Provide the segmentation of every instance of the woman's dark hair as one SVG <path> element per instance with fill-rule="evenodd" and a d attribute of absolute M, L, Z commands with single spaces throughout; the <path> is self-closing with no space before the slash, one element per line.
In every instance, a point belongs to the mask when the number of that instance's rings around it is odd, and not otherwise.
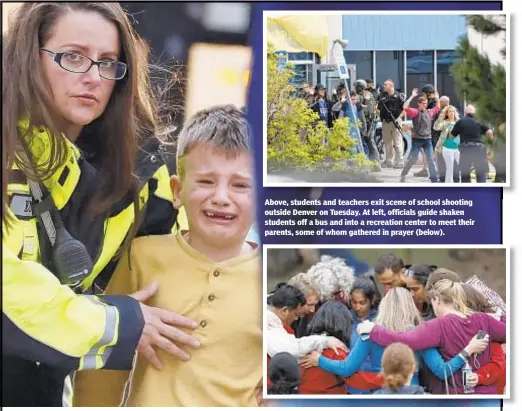
<path fill-rule="evenodd" d="M 375 272 L 377 276 L 382 275 L 389 268 L 393 273 L 397 273 L 405 267 L 403 260 L 397 255 L 392 253 L 387 253 L 389 254 L 382 255 L 379 259 L 375 267 Z"/>
<path fill-rule="evenodd" d="M 308 326 L 307 335 L 319 335 L 325 333 L 338 339 L 349 346 L 352 329 L 352 317 L 348 308 L 348 307 L 339 301 L 328 301 L 322 305 L 314 315 Z"/>
<path fill-rule="evenodd" d="M 438 267 L 434 265 L 417 264 L 415 265 L 406 265 L 405 267 L 406 269 L 404 274 L 408 277 L 412 278 L 420 284 L 426 287 L 430 274 L 434 272 Z"/>
<path fill-rule="evenodd" d="M 494 305 L 489 300 L 473 287 L 471 285 L 463 283 L 462 287 L 466 296 L 468 308 L 475 312 L 490 313 L 495 313 L 496 309 Z"/>
<path fill-rule="evenodd" d="M 289 285 L 285 283 L 279 283 L 276 288 L 273 294 L 268 298 L 268 302 L 270 306 L 280 309 L 286 307 L 292 309 L 297 309 L 298 307 L 306 304 L 306 297 L 300 290 L 293 286 Z"/>
<path fill-rule="evenodd" d="M 371 308 L 377 308 L 380 302 L 381 296 L 374 278 L 373 276 L 362 276 L 355 279 L 354 283 L 350 292 L 350 294 L 355 291 L 361 291 L 364 295 L 371 303 Z"/>
<path fill-rule="evenodd" d="M 325 87 L 320 85 L 316 85 L 314 89 L 314 93 L 313 96 L 314 98 L 318 98 L 319 96 L 319 92 L 320 90 L 324 90 L 325 92 L 323 99 L 328 100 L 328 93 Z"/>
<path fill-rule="evenodd" d="M 287 352 L 283 352 L 275 355 L 271 358 L 268 370 L 268 376 L 272 385 L 267 390 L 268 394 L 299 394 L 299 387 L 301 380 L 301 369 L 296 358 Z"/>
<path fill-rule="evenodd" d="M 5 172 L 11 169 L 14 163 L 26 174 L 43 181 L 56 173 L 67 161 L 67 148 L 56 120 L 59 116 L 53 104 L 52 93 L 40 67 L 40 49 L 51 35 L 56 22 L 67 13 L 77 11 L 97 13 L 115 25 L 118 31 L 121 49 L 120 60 L 128 65 L 128 73 L 122 80 L 117 81 L 104 113 L 97 119 L 84 127 L 79 139 L 86 141 L 96 156 L 96 164 L 104 178 L 99 188 L 90 199 L 88 209 L 93 214 L 101 213 L 130 193 L 135 201 L 135 213 L 139 214 L 138 201 L 138 183 L 133 171 L 140 144 L 156 134 L 156 104 L 151 91 L 148 68 L 148 46 L 135 32 L 125 12 L 119 3 L 75 2 L 25 2 L 19 7 L 10 20 L 8 32 L 3 37 L 3 80 L 2 95 L 3 101 L 2 148 L 3 176 L 2 180 L 3 220 L 7 211 L 7 189 L 8 179 Z M 49 156 L 45 159 L 29 159 L 32 165 L 14 155 L 21 147 L 35 144 L 31 132 L 34 126 L 44 126 L 49 132 Z M 19 127 L 19 120 L 29 118 L 29 132 L 22 132 Z"/>

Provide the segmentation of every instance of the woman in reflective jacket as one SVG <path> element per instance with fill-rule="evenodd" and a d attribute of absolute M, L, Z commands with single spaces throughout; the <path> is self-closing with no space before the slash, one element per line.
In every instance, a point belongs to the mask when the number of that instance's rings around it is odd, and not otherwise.
<path fill-rule="evenodd" d="M 2 315 L 2 406 L 61 406 L 65 376 L 73 370 L 91 368 L 130 369 L 136 349 L 147 358 L 155 357 L 155 347 L 186 359 L 190 358 L 173 341 L 194 346 L 198 343 L 176 327 L 195 328 L 195 323 L 176 314 L 141 304 L 156 291 L 154 284 L 133 296 L 94 296 L 94 291 L 103 290 L 121 249 L 136 235 L 163 234 L 172 230 L 176 217 L 172 204 L 168 171 L 161 157 L 159 142 L 156 138 L 155 108 L 147 70 L 147 51 L 119 3 L 23 3 L 12 17 L 4 41 L 3 67 L 2 182 L 2 296 L 3 300 Z M 44 215 L 51 215 L 56 232 L 63 232 L 62 227 L 83 246 L 91 266 L 79 274 L 72 289 L 57 259 L 58 237 L 52 240 L 52 230 L 44 229 Z M 77 263 L 79 259 L 69 251 L 61 255 L 61 262 Z M 35 186 L 43 191 L 43 198 L 37 198 Z"/>

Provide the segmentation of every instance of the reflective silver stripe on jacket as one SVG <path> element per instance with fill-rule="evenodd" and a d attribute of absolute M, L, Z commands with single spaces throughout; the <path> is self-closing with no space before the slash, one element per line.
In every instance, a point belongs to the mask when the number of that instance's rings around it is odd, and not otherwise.
<path fill-rule="evenodd" d="M 99 342 L 94 345 L 86 355 L 82 357 L 81 362 L 82 363 L 80 369 L 96 369 L 104 367 L 112 351 L 112 347 L 105 347 L 114 340 L 117 330 L 117 325 L 118 313 L 116 307 L 110 306 L 103 303 L 96 299 L 96 297 L 91 295 L 83 295 L 93 302 L 104 307 L 106 314 L 106 324 L 104 332 Z M 101 365 L 97 366 L 97 358 L 101 358 Z M 100 355 L 100 350 L 104 348 L 103 354 Z"/>

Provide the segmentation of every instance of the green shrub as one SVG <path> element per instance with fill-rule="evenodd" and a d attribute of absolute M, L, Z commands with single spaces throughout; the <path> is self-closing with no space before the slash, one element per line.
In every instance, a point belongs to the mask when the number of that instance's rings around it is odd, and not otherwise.
<path fill-rule="evenodd" d="M 375 166 L 374 162 L 367 160 L 364 154 L 356 154 L 356 142 L 349 136 L 350 122 L 348 118 L 343 118 L 334 122 L 333 127 L 329 130 L 324 123 L 318 121 L 318 115 L 311 110 L 305 100 L 295 96 L 296 89 L 290 82 L 295 75 L 291 63 L 281 70 L 278 66 L 278 60 L 273 45 L 269 43 L 267 59 L 267 110 L 268 168 L 269 172 L 276 172 L 281 170 L 338 171 L 365 173 Z"/>

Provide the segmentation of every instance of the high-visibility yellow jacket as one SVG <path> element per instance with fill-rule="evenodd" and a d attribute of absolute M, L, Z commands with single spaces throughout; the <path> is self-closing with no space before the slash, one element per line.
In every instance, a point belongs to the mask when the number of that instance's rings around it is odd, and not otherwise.
<path fill-rule="evenodd" d="M 43 363 L 70 371 L 77 369 L 130 369 L 144 323 L 138 302 L 129 296 L 77 295 L 68 287 L 60 283 L 56 276 L 42 264 L 42 236 L 46 232 L 37 229 L 38 219 L 33 215 L 32 198 L 26 179 L 19 170 L 14 170 L 9 178 L 8 199 L 13 218 L 9 225 L 3 220 L 2 255 L 2 327 L 3 335 L 2 354 Z M 94 268 L 91 274 L 82 284 L 86 289 L 92 289 L 93 284 L 100 279 L 101 288 L 109 279 L 111 266 L 134 221 L 134 208 L 131 198 L 125 198 L 116 204 L 105 214 L 93 219 L 87 219 L 84 208 L 88 199 L 99 185 L 99 178 L 103 178 L 75 145 L 66 140 L 68 148 L 68 161 L 50 178 L 44 182 L 70 234 L 84 243 L 93 261 Z M 176 212 L 172 205 L 172 195 L 169 182 L 169 173 L 155 142 L 141 153 L 136 171 L 141 183 L 140 200 L 145 213 L 138 235 L 163 234 L 171 231 L 176 219 Z M 29 148 L 36 161 L 45 161 L 50 151 L 47 130 L 33 131 L 33 141 Z M 108 272 L 100 275 L 104 269 Z"/>

